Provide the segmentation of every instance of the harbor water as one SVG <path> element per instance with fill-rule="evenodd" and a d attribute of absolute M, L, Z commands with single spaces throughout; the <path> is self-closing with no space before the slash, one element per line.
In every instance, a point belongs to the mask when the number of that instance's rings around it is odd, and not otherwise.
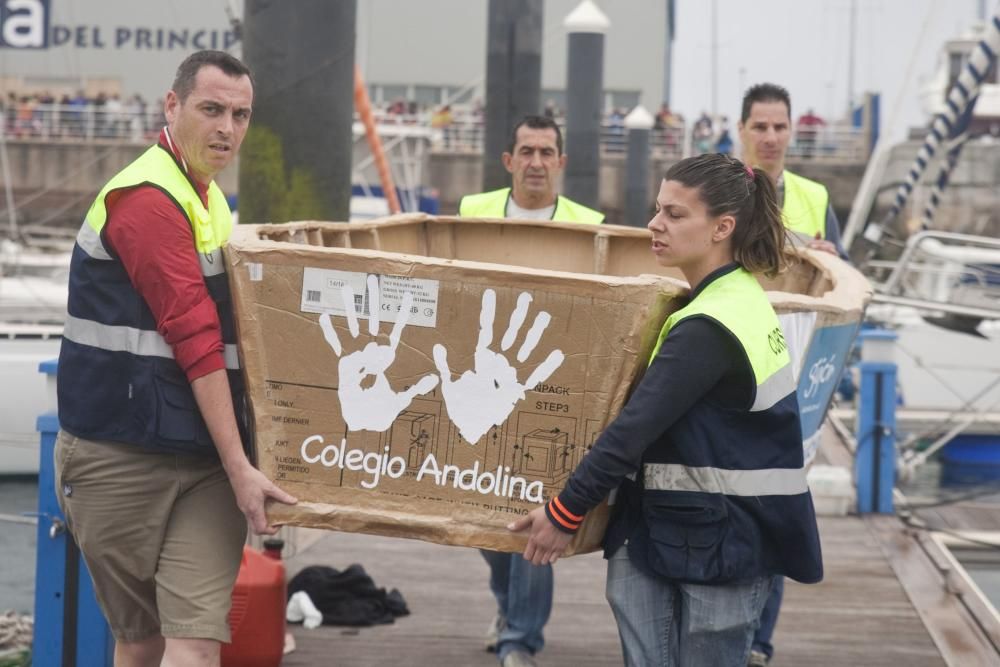
<path fill-rule="evenodd" d="M 11 610 L 24 614 L 32 614 L 34 605 L 36 526 L 29 522 L 23 514 L 37 511 L 38 484 L 36 479 L 26 478 L 0 478 L 0 564 L 0 612 Z"/>

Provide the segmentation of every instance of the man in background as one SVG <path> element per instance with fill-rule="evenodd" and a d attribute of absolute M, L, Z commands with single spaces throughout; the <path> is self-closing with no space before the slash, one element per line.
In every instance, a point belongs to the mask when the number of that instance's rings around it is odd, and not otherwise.
<path fill-rule="evenodd" d="M 743 149 L 743 159 L 745 163 L 762 168 L 776 185 L 785 225 L 799 241 L 811 248 L 837 255 L 846 260 L 847 256 L 841 245 L 839 223 L 832 207 L 827 189 L 821 184 L 793 173 L 785 168 L 785 158 L 791 135 L 791 106 L 789 93 L 785 88 L 771 83 L 763 83 L 751 87 L 744 95 L 738 129 Z M 784 577 L 776 577 L 769 597 L 761 614 L 760 624 L 753 641 L 748 667 L 765 667 L 774 653 L 772 639 L 783 597 Z"/>
<path fill-rule="evenodd" d="M 527 116 L 514 127 L 508 150 L 500 158 L 512 178 L 512 186 L 489 192 L 466 196 L 460 201 L 460 216 L 467 217 L 532 219 L 597 224 L 604 222 L 603 214 L 558 195 L 557 185 L 567 160 L 559 127 L 551 117 Z M 490 586 L 499 607 L 487 633 L 486 649 L 496 652 L 502 667 L 532 667 L 536 664 L 533 656 L 542 649 L 544 642 L 543 631 L 551 611 L 553 595 L 552 565 L 534 566 L 519 554 L 480 550 L 490 567 Z"/>

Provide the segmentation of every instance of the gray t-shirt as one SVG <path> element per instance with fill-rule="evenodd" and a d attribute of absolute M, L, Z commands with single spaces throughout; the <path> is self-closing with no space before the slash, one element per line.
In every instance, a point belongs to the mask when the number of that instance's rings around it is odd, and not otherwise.
<path fill-rule="evenodd" d="M 516 204 L 512 196 L 508 200 L 505 213 L 506 217 L 518 219 L 537 220 L 550 220 L 554 214 L 555 208 L 555 204 L 550 206 L 538 209 L 526 209 L 521 207 Z"/>

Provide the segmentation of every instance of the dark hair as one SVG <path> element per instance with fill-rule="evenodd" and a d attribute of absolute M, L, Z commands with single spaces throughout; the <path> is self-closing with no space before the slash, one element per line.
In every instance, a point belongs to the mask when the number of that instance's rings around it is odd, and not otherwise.
<path fill-rule="evenodd" d="M 671 166 L 663 180 L 677 182 L 686 187 L 698 189 L 700 200 L 706 205 L 710 216 L 733 215 L 736 222 L 731 238 L 735 261 L 748 271 L 772 277 L 784 268 L 786 263 L 783 251 L 786 235 L 775 187 L 762 169 L 750 169 L 740 161 L 723 154 L 715 153 L 684 159 Z"/>
<path fill-rule="evenodd" d="M 233 78 L 239 78 L 245 75 L 250 79 L 252 88 L 256 87 L 251 70 L 243 62 L 226 52 L 215 50 L 202 50 L 192 54 L 183 61 L 178 68 L 171 88 L 181 102 L 185 101 L 194 88 L 197 74 L 204 66 L 214 66 Z"/>
<path fill-rule="evenodd" d="M 783 87 L 770 83 L 761 83 L 751 87 L 745 92 L 742 103 L 741 122 L 745 123 L 750 115 L 752 104 L 756 102 L 784 102 L 788 111 L 789 118 L 791 118 L 791 109 L 790 96 L 787 90 Z"/>
<path fill-rule="evenodd" d="M 512 131 L 507 152 L 513 153 L 516 145 L 518 130 L 522 127 L 527 127 L 533 129 L 550 129 L 554 131 L 556 135 L 557 154 L 562 155 L 563 149 L 563 141 L 561 132 L 559 127 L 553 119 L 546 116 L 528 115 L 516 124 Z"/>

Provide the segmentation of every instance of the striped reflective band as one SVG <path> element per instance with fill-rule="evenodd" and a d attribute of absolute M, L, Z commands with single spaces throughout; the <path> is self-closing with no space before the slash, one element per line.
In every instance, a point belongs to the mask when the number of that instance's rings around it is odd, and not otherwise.
<path fill-rule="evenodd" d="M 89 223 L 84 222 L 76 239 L 77 243 L 84 252 L 93 259 L 100 260 L 111 260 L 112 258 L 105 249 L 100 239 L 98 232 L 94 230 Z"/>
<path fill-rule="evenodd" d="M 789 362 L 773 374 L 757 387 L 755 402 L 749 411 L 754 412 L 764 411 L 772 407 L 781 400 L 795 391 L 794 373 L 792 366 Z"/>
<path fill-rule="evenodd" d="M 174 355 L 171 348 L 164 338 L 156 331 L 145 330 L 124 326 L 107 325 L 67 315 L 63 337 L 76 343 L 114 352 L 126 352 L 142 356 L 152 356 L 173 359 Z M 225 366 L 229 369 L 239 369 L 239 359 L 236 345 L 227 343 L 224 347 Z"/>
<path fill-rule="evenodd" d="M 713 493 L 736 496 L 800 495 L 808 490 L 804 468 L 788 469 L 733 470 L 707 467 L 692 467 L 675 464 L 647 463 L 644 467 L 644 485 L 647 490 L 686 491 Z"/>
<path fill-rule="evenodd" d="M 86 221 L 81 228 L 75 241 L 87 255 L 96 260 L 107 261 L 113 259 L 103 246 L 99 234 Z M 211 253 L 198 253 L 200 268 L 203 276 L 209 277 L 225 273 L 224 257 L 221 248 L 216 248 Z"/>
<path fill-rule="evenodd" d="M 226 270 L 223 261 L 223 256 L 221 248 L 217 248 L 209 253 L 199 253 L 199 257 L 200 267 L 203 275 L 207 277 L 223 274 Z"/>
<path fill-rule="evenodd" d="M 584 517 L 572 513 L 568 511 L 558 497 L 554 497 L 545 507 L 545 512 L 549 519 L 559 528 L 564 532 L 572 533 L 576 531 L 582 523 Z"/>

